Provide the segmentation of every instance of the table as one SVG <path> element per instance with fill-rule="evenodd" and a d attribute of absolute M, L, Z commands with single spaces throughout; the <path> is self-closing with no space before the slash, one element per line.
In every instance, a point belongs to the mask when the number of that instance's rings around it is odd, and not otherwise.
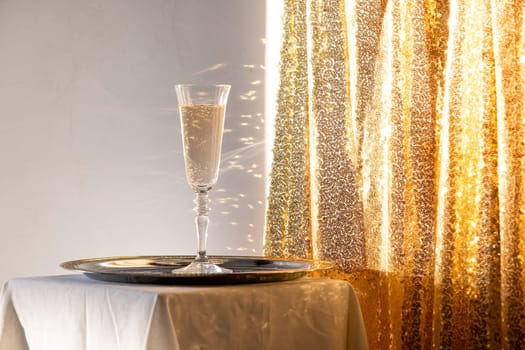
<path fill-rule="evenodd" d="M 5 283 L 0 300 L 0 350 L 39 349 L 95 350 L 112 349 L 140 350 L 255 349 L 368 349 L 367 341 L 358 300 L 350 284 L 340 280 L 303 278 L 295 281 L 227 286 L 166 286 L 110 283 L 92 280 L 81 274 L 13 279 Z"/>

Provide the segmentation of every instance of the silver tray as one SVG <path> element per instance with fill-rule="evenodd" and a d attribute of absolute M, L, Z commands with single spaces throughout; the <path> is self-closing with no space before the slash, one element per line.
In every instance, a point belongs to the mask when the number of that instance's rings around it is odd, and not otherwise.
<path fill-rule="evenodd" d="M 60 266 L 65 269 L 83 272 L 90 278 L 103 281 L 126 283 L 164 284 L 208 285 L 253 283 L 287 281 L 301 278 L 310 272 L 331 267 L 330 263 L 317 261 L 277 259 L 258 257 L 210 256 L 211 262 L 234 271 L 230 274 L 202 275 L 177 275 L 170 273 L 173 269 L 186 266 L 193 260 L 195 256 L 123 256 L 121 257 L 111 257 L 87 259 L 64 262 Z"/>

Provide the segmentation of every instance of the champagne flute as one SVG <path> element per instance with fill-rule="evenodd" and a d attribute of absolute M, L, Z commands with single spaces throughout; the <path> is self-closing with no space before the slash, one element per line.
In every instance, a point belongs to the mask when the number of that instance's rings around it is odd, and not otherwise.
<path fill-rule="evenodd" d="M 211 85 L 181 84 L 175 86 L 181 123 L 185 166 L 187 181 L 196 195 L 195 220 L 197 232 L 198 252 L 193 262 L 183 268 L 175 269 L 171 273 L 178 274 L 201 275 L 223 273 L 231 273 L 232 271 L 213 264 L 206 255 L 206 245 L 209 221 L 209 202 L 208 193 L 217 182 L 219 168 L 226 104 L 231 85 Z"/>

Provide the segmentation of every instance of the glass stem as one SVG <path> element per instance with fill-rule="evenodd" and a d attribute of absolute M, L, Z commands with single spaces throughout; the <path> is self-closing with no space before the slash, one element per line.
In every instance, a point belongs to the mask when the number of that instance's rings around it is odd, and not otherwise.
<path fill-rule="evenodd" d="M 208 259 L 206 255 L 206 250 L 207 236 L 209 220 L 208 211 L 209 213 L 209 205 L 208 190 L 199 190 L 196 194 L 195 204 L 196 204 L 195 210 L 196 214 L 195 223 L 196 223 L 198 244 L 198 256 L 196 257 L 196 261 L 201 262 L 208 262 Z"/>

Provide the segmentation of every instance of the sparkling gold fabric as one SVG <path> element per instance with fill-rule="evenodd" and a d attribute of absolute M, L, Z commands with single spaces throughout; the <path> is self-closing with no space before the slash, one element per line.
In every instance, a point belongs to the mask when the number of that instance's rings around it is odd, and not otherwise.
<path fill-rule="evenodd" d="M 334 261 L 337 268 L 328 275 L 351 281 L 360 296 L 371 349 L 488 348 L 525 349 L 525 45 L 524 0 L 458 0 L 454 1 L 368 0 L 287 0 L 284 11 L 284 30 L 274 152 L 267 217 L 265 253 L 273 256 L 312 257 Z"/>
<path fill-rule="evenodd" d="M 267 234 L 265 238 L 265 244 L 266 252 L 287 257 L 292 256 L 305 258 L 312 255 L 311 230 L 310 176 L 308 106 L 308 73 L 306 19 L 306 1 L 287 0 L 287 10 L 284 14 L 285 35 L 281 52 L 282 63 L 280 77 L 281 83 L 278 94 L 278 116 L 275 123 L 275 142 L 273 152 L 273 163 L 270 185 L 273 190 L 273 194 L 268 200 L 268 209 L 271 219 L 267 221 Z"/>

